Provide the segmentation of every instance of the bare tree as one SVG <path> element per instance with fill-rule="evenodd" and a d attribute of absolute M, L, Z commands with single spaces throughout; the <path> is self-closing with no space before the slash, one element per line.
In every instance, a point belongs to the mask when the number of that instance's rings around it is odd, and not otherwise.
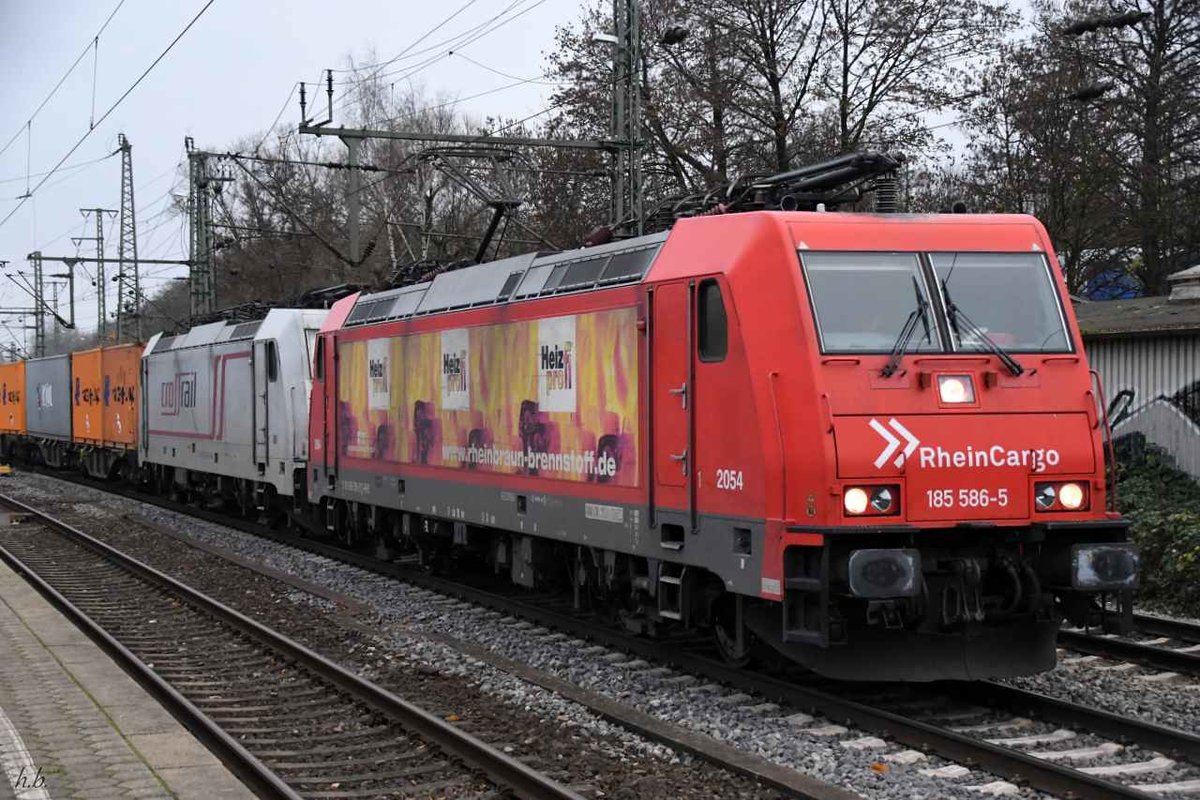
<path fill-rule="evenodd" d="M 1101 29 L 1080 38 L 1081 59 L 1093 70 L 1093 79 L 1109 81 L 1116 88 L 1101 99 L 1113 112 L 1120 136 L 1113 142 L 1126 155 L 1122 184 L 1129 220 L 1138 230 L 1141 255 L 1140 276 L 1151 290 L 1165 291 L 1167 275 L 1196 259 L 1196 219 L 1193 213 L 1195 180 L 1200 173 L 1200 0 L 1149 0 L 1145 4 L 1127 0 L 1109 0 L 1099 4 L 1070 2 L 1065 9 L 1067 16 L 1111 16 L 1145 11 L 1144 19 L 1122 27 Z"/>
<path fill-rule="evenodd" d="M 811 110 L 829 48 L 826 38 L 828 19 L 820 0 L 719 0 L 713 8 L 712 19 L 719 21 L 737 56 L 736 79 L 730 101 L 745 118 L 742 123 L 756 139 L 766 132 L 769 144 L 768 168 L 777 171 L 787 171 L 792 165 L 797 129 Z"/>
<path fill-rule="evenodd" d="M 1036 214 L 1050 231 L 1071 290 L 1079 290 L 1090 277 L 1120 261 L 1129 229 L 1113 222 L 1120 217 L 1116 183 L 1121 165 L 1109 143 L 1114 127 L 1110 113 L 1072 101 L 1069 95 L 1079 87 L 1083 69 L 1053 32 L 1043 30 L 1030 43 L 1003 49 L 981 70 L 985 89 L 964 104 L 963 129 L 971 136 L 961 177 L 963 195 L 976 210 Z"/>
<path fill-rule="evenodd" d="M 825 0 L 831 56 L 823 87 L 835 106 L 838 124 L 838 146 L 843 150 L 855 150 L 868 141 L 907 144 L 896 135 L 905 130 L 920 133 L 921 126 L 911 126 L 919 114 L 946 109 L 973 87 L 965 63 L 994 48 L 1016 20 L 1005 4 L 994 0 Z"/>

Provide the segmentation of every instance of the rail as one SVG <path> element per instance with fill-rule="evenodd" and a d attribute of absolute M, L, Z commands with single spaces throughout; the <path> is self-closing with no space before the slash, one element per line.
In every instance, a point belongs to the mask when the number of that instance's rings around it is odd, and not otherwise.
<path fill-rule="evenodd" d="M 854 698 L 858 690 L 856 684 L 835 684 L 835 689 L 823 688 L 736 668 L 707 655 L 639 637 L 555 607 L 538 604 L 361 555 L 327 544 L 264 528 L 254 523 L 121 489 L 120 494 L 241 530 L 415 585 L 575 635 L 644 658 L 671 664 L 682 670 L 807 711 L 848 723 L 914 748 L 931 751 L 950 760 L 974 764 L 993 773 L 1055 795 L 1094 798 L 1098 800 L 1148 798 L 1156 796 L 1130 786 L 977 737 Z M 1189 764 L 1200 763 L 1200 736 L 1140 720 L 1128 718 L 998 683 L 981 681 L 934 684 L 930 688 L 973 703 L 1039 717 L 1187 760 Z"/>
<path fill-rule="evenodd" d="M 297 642 L 58 519 L 13 498 L 0 494 L 0 504 L 33 517 L 45 526 L 150 584 L 180 599 L 332 685 L 487 776 L 491 780 L 510 789 L 516 796 L 533 800 L 582 800 L 582 796 L 525 764 L 413 704 L 364 679 Z M 293 790 L 247 750 L 48 583 L 2 545 L 0 556 L 31 583 L 167 706 L 185 726 L 192 730 L 249 786 L 267 797 L 299 798 Z"/>

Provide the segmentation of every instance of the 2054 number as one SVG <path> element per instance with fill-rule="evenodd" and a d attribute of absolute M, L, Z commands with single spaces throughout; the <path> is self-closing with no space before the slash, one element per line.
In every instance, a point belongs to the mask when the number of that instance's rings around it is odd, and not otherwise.
<path fill-rule="evenodd" d="M 726 469 L 716 469 L 716 487 L 718 490 L 733 491 L 744 491 L 744 476 L 742 470 Z"/>

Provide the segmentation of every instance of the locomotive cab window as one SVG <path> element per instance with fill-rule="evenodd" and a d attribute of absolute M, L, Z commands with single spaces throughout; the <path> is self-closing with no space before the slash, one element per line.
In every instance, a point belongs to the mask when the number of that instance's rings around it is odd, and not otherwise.
<path fill-rule="evenodd" d="M 279 375 L 278 354 L 275 340 L 269 340 L 266 344 L 266 351 L 267 361 L 266 365 L 267 379 L 270 382 L 277 382 Z"/>
<path fill-rule="evenodd" d="M 315 357 L 319 335 L 319 329 L 305 328 L 306 352 L 308 357 L 309 375 L 313 375 L 313 365 Z"/>
<path fill-rule="evenodd" d="M 937 351 L 940 345 L 936 321 L 917 255 L 912 253 L 826 252 L 802 252 L 801 257 L 822 350 L 827 353 L 889 353 L 912 319 L 916 328 L 907 345 L 908 352 Z"/>
<path fill-rule="evenodd" d="M 727 354 L 728 344 L 728 321 L 719 284 L 714 280 L 709 279 L 700 284 L 698 296 L 698 345 L 700 361 L 713 362 L 723 360 Z"/>
<path fill-rule="evenodd" d="M 1072 351 L 1057 290 L 1044 255 L 1040 253 L 959 253 L 932 253 L 931 259 L 945 308 L 954 349 L 966 351 L 988 350 L 992 342 L 1010 352 L 1061 353 Z"/>
<path fill-rule="evenodd" d="M 315 354 L 313 358 L 313 372 L 317 381 L 323 381 L 325 369 L 324 362 L 325 341 L 324 337 L 317 336 L 315 347 Z"/>

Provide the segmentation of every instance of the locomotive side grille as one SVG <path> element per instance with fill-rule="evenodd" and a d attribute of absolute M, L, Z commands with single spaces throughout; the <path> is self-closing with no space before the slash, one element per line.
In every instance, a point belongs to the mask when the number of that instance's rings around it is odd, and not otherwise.
<path fill-rule="evenodd" d="M 542 290 L 541 294 L 552 294 L 560 286 L 569 266 L 568 264 L 559 264 L 553 268 Z"/>
<path fill-rule="evenodd" d="M 392 306 L 387 315 L 390 318 L 398 318 L 410 316 L 414 313 L 419 306 L 429 284 L 424 284 L 419 289 L 407 292 L 397 296 L 394 301 Z"/>
<path fill-rule="evenodd" d="M 595 285 L 609 259 L 605 258 L 600 258 L 576 262 L 570 265 L 560 285 L 561 288 L 575 288 Z"/>
<path fill-rule="evenodd" d="M 508 299 L 512 294 L 524 273 L 520 272 L 514 272 L 509 275 L 497 298 L 498 301 L 503 301 Z"/>
<path fill-rule="evenodd" d="M 545 282 L 548 275 L 552 269 L 550 265 L 537 265 L 530 268 L 522 279 L 516 292 L 516 296 L 518 299 L 535 295 L 540 291 Z"/>
<path fill-rule="evenodd" d="M 648 270 L 659 249 L 658 245 L 647 248 L 641 248 L 616 254 L 610 257 L 591 258 L 554 265 L 540 292 L 528 292 L 532 294 L 548 295 L 596 288 L 604 286 L 640 281 Z M 527 288 L 523 284 L 522 291 Z"/>
<path fill-rule="evenodd" d="M 261 325 L 262 321 L 257 321 L 242 323 L 235 326 L 228 340 L 251 339 L 256 333 Z"/>
<path fill-rule="evenodd" d="M 376 313 L 385 305 L 390 307 L 392 303 L 391 297 L 380 300 L 369 300 L 357 304 L 347 320 L 347 324 L 356 324 L 368 322 L 384 315 Z"/>
<path fill-rule="evenodd" d="M 657 248 L 648 248 L 614 255 L 607 265 L 600 280 L 602 284 L 622 282 L 642 278 L 649 267 L 657 252 Z"/>
<path fill-rule="evenodd" d="M 417 310 L 431 284 L 427 282 L 398 291 L 390 291 L 384 294 L 364 297 L 355 306 L 345 323 L 347 327 L 385 320 L 412 316 Z"/>

